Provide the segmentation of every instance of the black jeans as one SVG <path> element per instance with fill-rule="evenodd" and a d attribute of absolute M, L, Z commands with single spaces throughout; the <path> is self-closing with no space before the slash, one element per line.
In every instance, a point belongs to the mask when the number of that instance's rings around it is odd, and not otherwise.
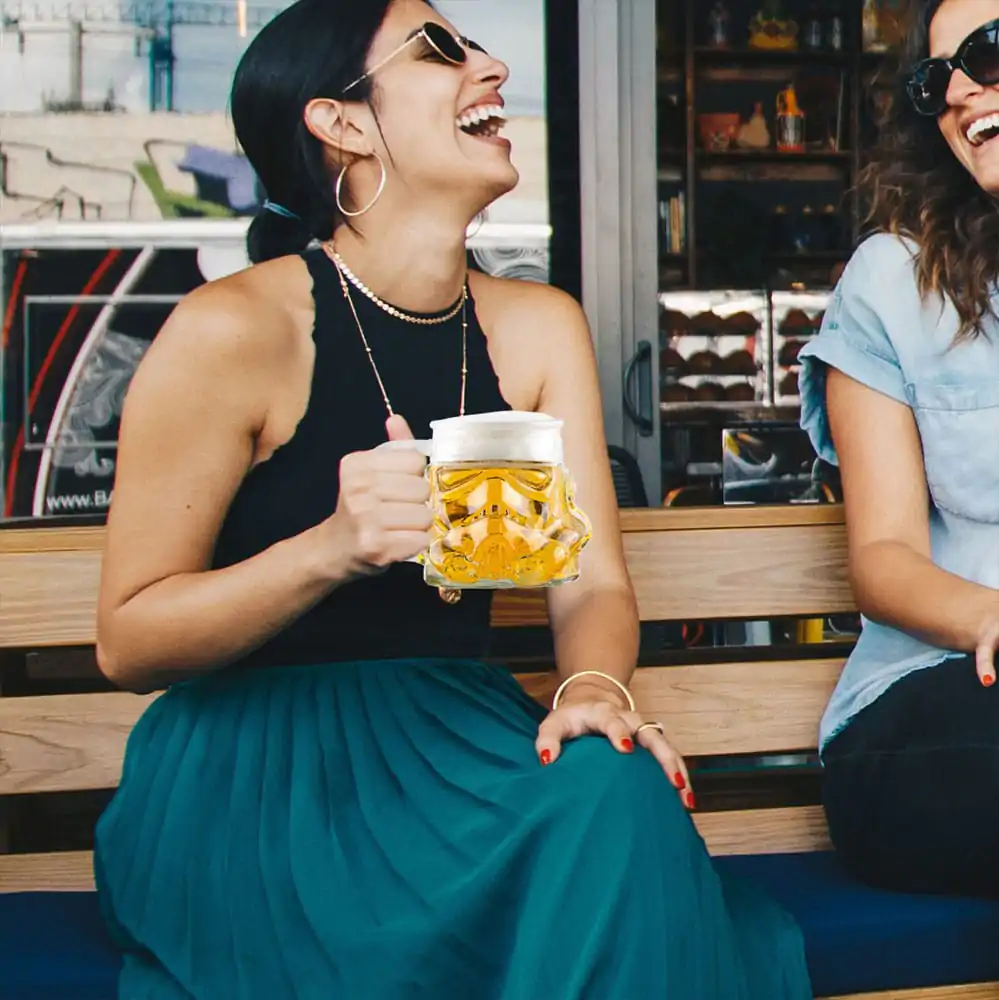
<path fill-rule="evenodd" d="M 860 712 L 827 746 L 823 755 L 823 797 L 832 840 L 840 857 L 859 879 L 876 886 L 899 891 L 999 897 L 999 685 L 985 689 L 977 678 L 973 657 L 968 656 L 916 671 L 898 681 L 874 703 Z"/>

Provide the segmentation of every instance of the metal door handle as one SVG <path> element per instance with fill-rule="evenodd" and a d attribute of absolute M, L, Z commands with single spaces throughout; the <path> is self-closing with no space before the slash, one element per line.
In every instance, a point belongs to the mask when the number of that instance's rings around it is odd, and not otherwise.
<path fill-rule="evenodd" d="M 623 406 L 626 414 L 636 425 L 641 436 L 652 436 L 654 429 L 653 407 L 654 403 L 651 383 L 652 371 L 652 344 L 646 340 L 640 340 L 635 352 L 624 368 L 623 381 Z M 633 403 L 632 392 L 636 371 L 640 378 L 638 389 L 639 403 Z"/>

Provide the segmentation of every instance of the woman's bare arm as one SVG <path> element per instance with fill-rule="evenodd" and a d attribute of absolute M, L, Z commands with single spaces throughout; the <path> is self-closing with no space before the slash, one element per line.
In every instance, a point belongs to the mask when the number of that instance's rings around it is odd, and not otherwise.
<path fill-rule="evenodd" d="M 121 686 L 151 689 L 192 673 L 217 668 L 255 648 L 324 596 L 342 574 L 342 568 L 316 557 L 321 550 L 307 534 L 280 543 L 239 565 L 209 572 L 215 540 L 226 510 L 253 461 L 257 439 L 266 422 L 276 372 L 287 371 L 290 338 L 260 334 L 269 324 L 288 324 L 287 316 L 230 288 L 213 287 L 197 292 L 179 305 L 150 348 L 133 379 L 126 400 L 119 443 L 115 491 L 109 518 L 98 610 L 98 660 L 104 673 Z"/>
<path fill-rule="evenodd" d="M 827 408 L 840 468 L 846 508 L 851 581 L 859 608 L 869 618 L 918 636 L 940 648 L 971 652 L 982 650 L 981 669 L 995 678 L 990 656 L 996 645 L 995 630 L 999 624 L 999 592 L 966 580 L 937 567 L 931 558 L 927 488 L 919 434 L 910 408 L 830 368 L 827 377 Z"/>
<path fill-rule="evenodd" d="M 503 323 L 527 338 L 516 359 L 528 358 L 541 376 L 537 409 L 562 420 L 565 463 L 575 482 L 577 503 L 591 521 L 592 536 L 580 559 L 580 578 L 573 583 L 547 591 L 547 603 L 559 673 L 564 676 L 591 669 L 607 673 L 627 684 L 637 662 L 639 635 L 637 603 L 624 558 L 617 501 L 609 464 L 596 362 L 589 327 L 582 309 L 569 295 L 550 287 L 522 282 L 504 283 L 506 295 Z M 605 680 L 588 677 L 572 684 L 574 698 L 598 686 L 601 696 L 622 701 L 620 692 Z"/>
<path fill-rule="evenodd" d="M 579 305 L 566 294 L 547 286 L 508 282 L 502 324 L 511 334 L 505 343 L 503 371 L 515 385 L 517 398 L 532 401 L 540 411 L 562 419 L 565 464 L 575 483 L 577 503 L 591 521 L 592 538 L 580 557 L 580 577 L 575 582 L 546 591 L 558 674 L 563 678 L 594 670 L 627 685 L 635 669 L 639 645 L 639 619 L 637 603 L 625 560 L 618 508 L 605 437 L 596 360 L 588 324 Z M 557 710 L 550 712 L 539 727 L 535 747 L 543 766 L 558 761 L 564 742 L 589 733 L 602 733 L 620 753 L 633 753 L 637 741 L 656 758 L 688 809 L 694 806 L 689 774 L 682 758 L 663 732 L 641 727 L 643 716 L 630 711 L 620 688 L 606 678 L 585 676 L 567 687 Z"/>

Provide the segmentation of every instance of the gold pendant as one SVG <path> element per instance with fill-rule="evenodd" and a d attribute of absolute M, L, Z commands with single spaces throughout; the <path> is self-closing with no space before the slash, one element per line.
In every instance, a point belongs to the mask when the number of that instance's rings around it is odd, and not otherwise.
<path fill-rule="evenodd" d="M 446 603 L 452 605 L 456 604 L 461 601 L 462 597 L 461 590 L 457 589 L 442 587 L 438 587 L 438 592 L 441 599 Z"/>

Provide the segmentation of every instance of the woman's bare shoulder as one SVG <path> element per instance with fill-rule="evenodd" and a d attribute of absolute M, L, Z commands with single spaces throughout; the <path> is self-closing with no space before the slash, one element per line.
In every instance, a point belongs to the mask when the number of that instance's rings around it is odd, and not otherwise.
<path fill-rule="evenodd" d="M 301 357 L 302 327 L 311 323 L 311 278 L 299 258 L 280 258 L 208 283 L 187 294 L 176 306 L 147 351 L 132 380 L 128 393 L 133 401 L 162 398 L 163 392 L 179 399 L 209 394 L 218 406 L 238 406 L 240 410 L 253 411 L 252 422 L 257 425 L 270 408 L 275 385 L 282 384 L 281 373 Z"/>
<path fill-rule="evenodd" d="M 311 282 L 307 271 L 298 258 L 282 258 L 260 264 L 210 282 L 190 292 L 179 302 L 153 344 L 162 352 L 195 351 L 199 356 L 237 353 L 249 362 L 282 353 L 298 327 L 297 320 L 307 320 L 311 307 Z"/>
<path fill-rule="evenodd" d="M 292 258 L 281 258 L 210 282 L 188 293 L 176 306 L 152 343 L 136 373 L 136 379 L 148 378 L 158 372 L 165 376 L 183 374 L 184 380 L 202 381 L 224 374 L 230 384 L 234 377 L 262 374 L 287 359 L 299 334 L 300 324 L 309 322 L 311 303 L 311 283 L 306 269 Z"/>
<path fill-rule="evenodd" d="M 477 273 L 470 284 L 480 318 L 487 334 L 496 333 L 504 340 L 526 341 L 533 344 L 537 352 L 591 349 L 589 328 L 583 308 L 571 295 L 554 286 L 527 280 L 500 278 Z"/>
<path fill-rule="evenodd" d="M 563 314 L 567 311 L 582 313 L 581 307 L 573 297 L 561 289 L 545 283 L 526 279 L 499 277 L 476 271 L 470 274 L 470 288 L 477 301 L 486 301 L 504 310 L 541 308 L 547 314 L 552 310 Z"/>
<path fill-rule="evenodd" d="M 476 273 L 470 282 L 478 316 L 489 345 L 489 353 L 508 401 L 519 408 L 531 409 L 539 405 L 553 370 L 570 363 L 593 366 L 593 348 L 588 324 L 582 307 L 571 295 L 553 286 L 519 279 L 507 279 Z"/>

